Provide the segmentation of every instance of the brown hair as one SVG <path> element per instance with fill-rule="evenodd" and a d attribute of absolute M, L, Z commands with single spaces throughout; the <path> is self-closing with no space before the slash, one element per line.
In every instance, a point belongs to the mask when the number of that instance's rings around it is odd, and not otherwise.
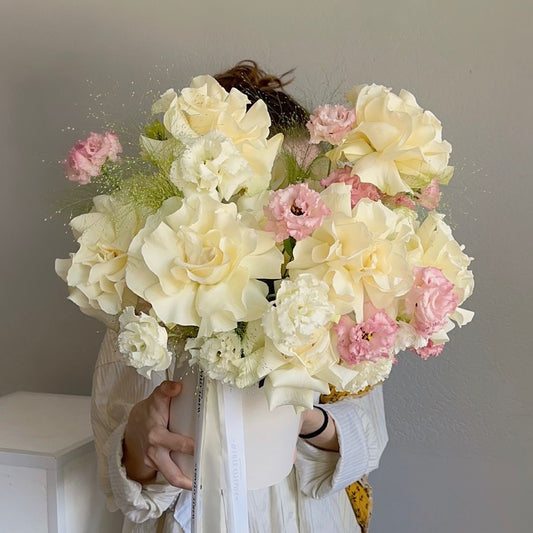
<path fill-rule="evenodd" d="M 292 75 L 294 68 L 278 77 L 270 74 L 261 69 L 255 61 L 249 60 L 242 60 L 232 68 L 215 76 L 218 82 L 229 92 L 234 87 L 248 96 L 252 106 L 257 100 L 264 100 L 272 120 L 271 135 L 279 132 L 301 134 L 305 129 L 305 125 L 309 119 L 309 112 L 300 104 L 285 92 L 284 88 L 293 81 Z"/>

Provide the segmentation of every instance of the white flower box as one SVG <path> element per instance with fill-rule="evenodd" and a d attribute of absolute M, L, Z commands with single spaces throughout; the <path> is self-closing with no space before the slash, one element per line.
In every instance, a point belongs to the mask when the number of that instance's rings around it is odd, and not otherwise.
<path fill-rule="evenodd" d="M 17 392 L 0 397 L 0 531 L 10 533 L 114 533 L 121 530 L 122 518 L 119 513 L 109 513 L 105 507 L 105 499 L 97 489 L 96 460 L 90 422 L 90 397 L 80 396 L 21 392 Z"/>

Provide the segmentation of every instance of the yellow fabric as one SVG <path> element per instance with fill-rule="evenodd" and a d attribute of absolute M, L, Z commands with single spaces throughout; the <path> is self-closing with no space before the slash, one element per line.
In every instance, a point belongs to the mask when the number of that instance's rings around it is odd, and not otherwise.
<path fill-rule="evenodd" d="M 359 480 L 351 484 L 345 489 L 355 515 L 357 521 L 361 529 L 361 533 L 368 533 L 373 505 L 372 489 L 368 481 L 367 474 Z M 359 393 L 354 394 L 344 391 L 338 391 L 330 384 L 330 393 L 321 395 L 320 398 L 320 403 L 333 403 L 347 397 L 361 397 L 368 393 L 372 388 L 368 387 Z"/>

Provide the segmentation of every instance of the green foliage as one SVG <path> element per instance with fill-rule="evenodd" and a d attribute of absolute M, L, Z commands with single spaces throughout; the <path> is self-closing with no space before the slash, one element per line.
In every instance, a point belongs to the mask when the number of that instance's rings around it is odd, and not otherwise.
<path fill-rule="evenodd" d="M 152 123 L 144 127 L 145 134 L 148 138 L 161 141 L 167 140 L 167 134 L 166 129 L 162 123 L 158 119 L 154 119 Z"/>

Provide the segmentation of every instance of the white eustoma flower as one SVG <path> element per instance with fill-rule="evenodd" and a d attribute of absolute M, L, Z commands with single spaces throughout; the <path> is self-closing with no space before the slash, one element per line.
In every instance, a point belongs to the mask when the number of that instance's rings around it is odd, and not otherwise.
<path fill-rule="evenodd" d="M 127 251 L 134 236 L 143 225 L 148 213 L 145 209 L 133 209 L 111 196 L 101 195 L 93 199 L 94 206 L 91 212 L 74 218 L 69 224 L 80 246 L 78 251 L 71 255 L 69 259 L 57 259 L 55 267 L 58 274 L 69 286 L 69 299 L 76 303 L 85 314 L 104 320 L 107 315 L 116 315 L 127 305 L 135 303 L 136 298 L 126 285 L 125 272 L 127 261 Z"/>
<path fill-rule="evenodd" d="M 430 112 L 421 108 L 412 94 L 402 89 L 398 96 L 388 88 L 374 84 L 357 86 L 347 93 L 346 98 L 355 108 L 357 120 L 356 125 L 327 156 L 334 162 L 345 160 L 353 166 L 352 174 L 356 174 L 364 182 L 372 183 L 387 194 L 392 195 L 402 192 L 408 192 L 428 185 L 434 177 L 441 183 L 448 183 L 454 168 L 448 166 L 451 145 L 442 139 L 442 127 L 440 121 Z"/>
<path fill-rule="evenodd" d="M 167 370 L 172 360 L 172 354 L 167 348 L 168 335 L 166 329 L 160 325 L 155 318 L 144 313 L 136 315 L 133 306 L 127 306 L 119 318 L 120 332 L 118 336 L 118 346 L 121 353 L 125 356 L 127 364 L 135 368 L 140 375 L 150 380 L 152 371 Z"/>
<path fill-rule="evenodd" d="M 150 303 L 159 317 L 167 323 L 199 326 L 199 336 L 209 336 L 214 332 L 228 331 L 234 329 L 239 321 L 248 321 L 260 318 L 268 307 L 266 284 L 258 280 L 279 278 L 283 256 L 277 248 L 271 234 L 248 227 L 241 221 L 235 203 L 223 204 L 204 194 L 187 197 L 181 206 L 177 201 L 172 205 L 165 202 L 162 208 L 164 212 L 149 218 L 145 227 L 132 242 L 129 252 L 129 259 L 126 277 L 128 285 L 134 292 Z"/>
<path fill-rule="evenodd" d="M 185 150 L 179 159 L 173 163 L 170 172 L 170 179 L 186 196 L 192 194 L 206 192 L 218 200 L 228 200 L 237 192 L 245 187 L 246 183 L 253 175 L 252 169 L 246 159 L 239 153 L 231 139 L 216 131 L 212 131 L 194 140 Z"/>

